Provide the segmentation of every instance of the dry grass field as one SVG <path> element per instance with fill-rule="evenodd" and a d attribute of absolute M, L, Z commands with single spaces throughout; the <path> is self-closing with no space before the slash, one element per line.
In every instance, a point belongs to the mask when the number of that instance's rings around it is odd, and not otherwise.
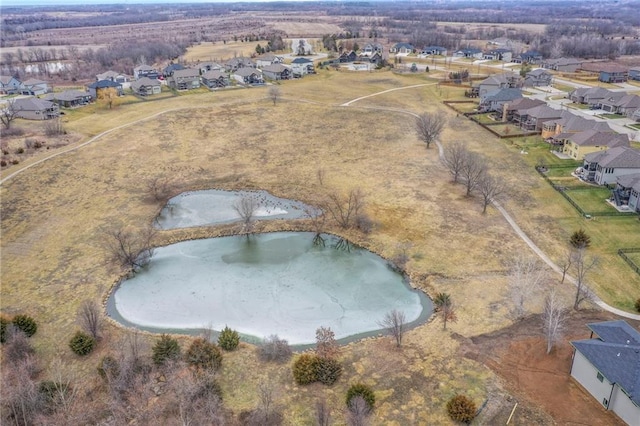
<path fill-rule="evenodd" d="M 83 141 L 110 129 L 116 129 L 85 146 L 37 165 L 3 183 L 0 189 L 2 204 L 2 289 L 1 312 L 8 314 L 26 312 L 37 318 L 42 326 L 33 340 L 39 354 L 47 361 L 59 356 L 80 374 L 95 376 L 95 366 L 100 357 L 117 348 L 118 338 L 131 332 L 111 323 L 104 343 L 85 360 L 72 356 L 66 345 L 75 328 L 75 313 L 84 299 L 104 300 L 121 275 L 104 249 L 105 232 L 123 227 L 138 230 L 151 223 L 161 206 L 150 202 L 144 186 L 153 177 L 169 177 L 179 191 L 208 188 L 267 190 L 275 195 L 318 205 L 327 194 L 359 188 L 366 193 L 366 211 L 376 224 L 371 234 L 342 230 L 330 222 L 326 228 L 390 259 L 399 254 L 401 245 L 409 246 L 407 271 L 413 285 L 430 293 L 448 291 L 458 306 L 458 321 L 444 331 L 438 318 L 407 333 L 405 347 L 398 352 L 387 338 L 375 338 L 349 344 L 340 351 L 346 374 L 335 386 L 294 386 L 289 367 L 259 364 L 251 345 L 225 356 L 222 382 L 226 405 L 236 411 L 256 406 L 259 375 L 270 375 L 278 385 L 278 400 L 289 425 L 310 424 L 316 398 L 325 396 L 340 423 L 344 395 L 349 384 L 362 380 L 376 390 L 375 424 L 449 424 L 444 403 L 457 392 L 467 393 L 479 405 L 488 399 L 492 407 L 481 414 L 480 422 L 492 425 L 492 416 L 507 403 L 498 376 L 479 362 L 457 356 L 460 343 L 452 334 L 469 337 L 498 330 L 511 324 L 505 263 L 516 253 L 530 251 L 492 207 L 483 216 L 478 200 L 465 198 L 463 188 L 452 185 L 434 147 L 427 149 L 414 135 L 412 112 L 444 110 L 450 119 L 441 139 L 445 146 L 459 140 L 485 156 L 493 171 L 508 183 L 510 198 L 504 203 L 523 229 L 546 251 L 558 259 L 571 230 L 585 227 L 604 262 L 592 280 L 604 300 L 625 307 L 640 288 L 640 280 L 612 253 L 597 247 L 608 238 L 626 238 L 636 224 L 614 220 L 603 229 L 600 222 L 584 222 L 533 170 L 528 158 L 441 104 L 442 99 L 460 97 L 463 89 L 437 87 L 427 74 L 399 76 L 389 72 L 357 73 L 322 71 L 317 75 L 281 84 L 282 98 L 275 107 L 267 97 L 267 88 L 223 91 L 120 105 L 114 110 L 95 108 L 92 114 L 77 112 L 67 115 L 66 129 L 81 134 Z M 159 232 L 157 245 L 226 233 L 229 227 Z M 303 229 L 310 225 L 303 221 L 260 223 L 260 231 Z M 383 91 L 387 92 L 341 107 L 348 101 Z M 49 153 L 40 153 L 20 165 L 28 165 Z M 326 172 L 322 184 L 317 178 L 319 168 Z M 528 308 L 538 310 L 540 300 L 534 300 Z M 570 298 L 571 288 L 565 287 L 563 296 Z M 16 169 L 3 170 L 3 178 Z M 388 91 L 414 85 L 412 89 Z"/>

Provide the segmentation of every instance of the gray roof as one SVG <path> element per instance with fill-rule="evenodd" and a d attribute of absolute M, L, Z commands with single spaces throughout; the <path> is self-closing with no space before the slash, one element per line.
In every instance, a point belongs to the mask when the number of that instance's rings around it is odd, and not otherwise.
<path fill-rule="evenodd" d="M 479 83 L 479 85 L 500 85 L 509 83 L 513 78 L 518 79 L 520 78 L 517 74 L 513 73 L 503 73 L 501 74 L 497 74 L 490 76 L 484 80 Z"/>
<path fill-rule="evenodd" d="M 562 131 L 572 133 L 590 130 L 597 130 L 603 132 L 613 132 L 613 131 L 607 122 L 600 122 L 576 115 L 568 111 L 562 111 L 562 117 L 558 120 L 555 121 L 562 126 Z"/>
<path fill-rule="evenodd" d="M 131 88 L 135 90 L 139 90 L 141 87 L 146 86 L 159 86 L 162 84 L 156 79 L 151 79 L 147 77 L 143 77 L 131 83 Z"/>
<path fill-rule="evenodd" d="M 623 146 L 629 146 L 629 139 L 627 134 L 619 134 L 611 132 L 600 132 L 596 130 L 587 130 L 581 132 L 573 133 L 565 138 L 572 141 L 579 146 L 606 146 L 610 147 Z"/>
<path fill-rule="evenodd" d="M 640 333 L 625 321 L 618 320 L 588 324 L 588 326 L 599 338 L 589 339 L 570 342 L 574 347 L 601 373 L 611 382 L 619 385 L 637 405 L 640 405 Z"/>
<path fill-rule="evenodd" d="M 514 100 L 508 104 L 507 110 L 524 110 L 546 104 L 544 101 L 536 99 L 526 98 L 522 97 Z"/>
<path fill-rule="evenodd" d="M 486 94 L 481 102 L 494 102 L 511 101 L 522 97 L 522 90 L 515 88 L 504 88 L 491 91 Z"/>
<path fill-rule="evenodd" d="M 47 82 L 40 80 L 32 78 L 23 82 L 23 85 L 27 86 L 31 86 L 47 84 Z"/>
<path fill-rule="evenodd" d="M 529 72 L 525 75 L 530 76 L 538 77 L 544 75 L 551 76 L 551 73 L 543 69 L 538 68 Z"/>
<path fill-rule="evenodd" d="M 587 154 L 584 157 L 585 161 L 592 163 L 597 163 L 599 166 L 613 168 L 640 168 L 640 151 L 626 146 L 621 146 Z"/>
<path fill-rule="evenodd" d="M 213 71 L 208 71 L 204 73 L 201 77 L 204 79 L 211 80 L 216 80 L 220 78 L 226 78 L 226 74 L 218 70 L 211 70 Z"/>
<path fill-rule="evenodd" d="M 240 68 L 234 72 L 234 75 L 237 75 L 243 77 L 247 77 L 253 74 L 260 75 L 260 74 L 259 70 L 249 67 L 242 67 L 244 68 Z"/>
<path fill-rule="evenodd" d="M 9 84 L 14 77 L 10 76 L 7 76 L 3 75 L 1 76 L 0 77 L 0 83 L 5 84 L 3 85 Z"/>
<path fill-rule="evenodd" d="M 183 69 L 175 70 L 173 73 L 173 78 L 195 78 L 199 77 L 200 74 L 199 69 L 185 68 Z"/>
<path fill-rule="evenodd" d="M 138 72 L 141 71 L 156 71 L 154 68 L 148 65 L 144 64 L 143 64 L 134 68 L 134 71 Z"/>
<path fill-rule="evenodd" d="M 635 174 L 630 174 L 619 176 L 617 178 L 617 184 L 625 188 L 632 188 L 635 190 L 640 192 L 640 173 L 633 173 Z"/>
<path fill-rule="evenodd" d="M 56 93 L 50 93 L 46 95 L 41 99 L 43 99 L 51 101 L 56 100 L 67 101 L 71 101 L 92 96 L 89 92 L 72 89 L 70 90 L 66 90 L 62 92 Z"/>
<path fill-rule="evenodd" d="M 289 69 L 290 68 L 282 64 L 271 64 L 273 65 L 268 65 L 261 68 L 262 70 L 263 71 L 275 73 L 281 73 Z"/>
<path fill-rule="evenodd" d="M 313 63 L 313 61 L 306 58 L 298 57 L 292 61 L 292 64 L 304 64 Z"/>
<path fill-rule="evenodd" d="M 561 111 L 550 107 L 546 105 L 540 105 L 520 112 L 537 119 L 555 119 L 561 117 Z"/>
<path fill-rule="evenodd" d="M 14 109 L 18 110 L 29 111 L 41 111 L 49 109 L 55 107 L 54 103 L 50 101 L 41 99 L 34 97 L 27 98 L 19 98 L 14 100 L 13 103 Z"/>

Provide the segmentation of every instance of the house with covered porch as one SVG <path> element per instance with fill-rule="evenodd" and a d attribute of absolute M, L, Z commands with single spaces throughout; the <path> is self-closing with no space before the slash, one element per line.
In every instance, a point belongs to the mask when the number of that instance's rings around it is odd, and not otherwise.
<path fill-rule="evenodd" d="M 227 74 L 221 71 L 216 70 L 212 70 L 202 74 L 201 79 L 203 85 L 211 89 L 216 88 L 220 88 L 228 86 L 230 84 L 229 79 Z"/>
<path fill-rule="evenodd" d="M 230 75 L 234 80 L 241 84 L 264 84 L 264 79 L 263 79 L 261 71 L 255 68 L 247 67 L 236 69 L 236 71 Z"/>
<path fill-rule="evenodd" d="M 47 100 L 53 102 L 57 104 L 61 107 L 70 108 L 74 108 L 83 106 L 87 105 L 91 102 L 92 98 L 91 94 L 87 91 L 73 90 L 64 90 L 66 91 L 55 93 L 50 93 L 42 97 L 42 99 Z"/>
<path fill-rule="evenodd" d="M 640 213 L 640 173 L 632 174 L 619 176 L 616 181 L 616 185 L 612 192 L 614 201 L 618 207 L 625 206 L 631 211 Z"/>
<path fill-rule="evenodd" d="M 583 180 L 596 183 L 600 185 L 606 185 L 615 184 L 618 177 L 628 175 L 640 173 L 640 151 L 627 146 L 620 146 L 602 151 L 594 152 L 585 155 L 581 177 Z"/>
<path fill-rule="evenodd" d="M 587 130 L 582 132 L 572 133 L 562 133 L 554 137 L 554 140 L 562 142 L 563 146 L 562 152 L 574 159 L 579 160 L 583 160 L 587 154 L 623 146 L 627 148 L 630 144 L 629 138 L 627 134 L 620 134 L 612 132 L 602 132 L 595 130 Z"/>
<path fill-rule="evenodd" d="M 47 120 L 55 118 L 59 116 L 59 109 L 58 105 L 50 101 L 41 99 L 34 97 L 27 97 L 25 98 L 19 98 L 12 101 L 12 105 L 15 112 L 16 117 L 31 120 Z"/>

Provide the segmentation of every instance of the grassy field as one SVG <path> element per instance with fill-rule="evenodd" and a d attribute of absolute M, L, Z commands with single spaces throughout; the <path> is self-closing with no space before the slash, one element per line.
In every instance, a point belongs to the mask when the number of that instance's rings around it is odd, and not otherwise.
<path fill-rule="evenodd" d="M 412 285 L 430 293 L 446 290 L 458 305 L 458 321 L 445 333 L 438 318 L 409 332 L 402 352 L 394 349 L 388 339 L 370 339 L 343 347 L 340 359 L 345 366 L 345 377 L 333 387 L 294 387 L 288 367 L 260 365 L 250 344 L 226 356 L 222 378 L 226 404 L 237 411 L 256 404 L 257 370 L 276 377 L 288 424 L 309 424 L 315 399 L 323 395 L 339 413 L 347 385 L 360 380 L 374 387 L 378 401 L 375 424 L 449 424 L 443 405 L 455 392 L 465 392 L 481 404 L 491 389 L 500 386 L 495 376 L 481 364 L 455 356 L 460 342 L 449 333 L 467 337 L 499 329 L 510 323 L 506 263 L 515 253 L 529 250 L 493 208 L 483 215 L 477 199 L 464 197 L 464 189 L 452 185 L 435 149 L 426 149 L 413 132 L 413 113 L 444 110 L 450 121 L 441 138 L 445 147 L 458 140 L 484 155 L 493 173 L 509 185 L 509 198 L 503 203 L 530 237 L 555 260 L 561 258 L 569 234 L 582 226 L 592 238 L 592 253 L 602 257 L 601 267 L 589 281 L 607 302 L 629 310 L 640 289 L 640 280 L 616 254 L 617 248 L 633 246 L 638 227 L 637 219 L 585 220 L 532 169 L 539 155 L 552 155 L 532 138 L 503 141 L 442 105 L 443 98 L 462 99 L 464 88 L 440 88 L 426 75 L 397 75 L 390 72 L 354 73 L 323 71 L 316 75 L 281 85 L 282 99 L 275 107 L 267 97 L 268 87 L 195 94 L 144 102 L 122 103 L 112 110 L 97 106 L 65 116 L 67 129 L 83 136 L 78 143 L 107 130 L 118 128 L 91 144 L 33 167 L 0 186 L 2 209 L 2 295 L 0 310 L 4 313 L 28 312 L 43 324 L 34 341 L 39 354 L 48 360 L 57 356 L 80 373 L 94 378 L 96 360 L 117 347 L 118 338 L 130 332 L 111 323 L 105 343 L 85 361 L 71 355 L 65 345 L 74 331 L 76 311 L 84 299 L 104 300 L 123 272 L 110 263 L 104 247 L 104 232 L 124 227 L 137 230 L 152 222 L 160 206 L 149 202 L 144 186 L 151 177 L 169 177 L 178 191 L 207 188 L 264 189 L 275 195 L 318 205 L 328 194 L 359 188 L 366 193 L 366 211 L 376 224 L 368 236 L 328 222 L 327 228 L 390 259 L 399 254 L 401 245 L 410 246 L 407 269 Z M 160 232 L 157 244 L 218 235 L 227 229 L 214 227 Z M 271 222 L 259 226 L 265 231 L 309 228 L 304 222 Z M 326 171 L 323 183 L 317 180 L 318 169 Z M 42 153 L 23 164 L 30 164 L 49 153 Z M 538 299 L 528 308 L 540 310 Z M 349 107 L 341 105 L 361 97 Z"/>

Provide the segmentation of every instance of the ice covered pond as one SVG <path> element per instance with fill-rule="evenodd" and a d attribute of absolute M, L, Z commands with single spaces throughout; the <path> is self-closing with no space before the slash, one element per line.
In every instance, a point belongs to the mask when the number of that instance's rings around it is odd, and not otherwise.
<path fill-rule="evenodd" d="M 396 309 L 405 313 L 407 321 L 415 325 L 427 319 L 431 312 L 431 302 L 422 292 L 411 289 L 401 275 L 390 269 L 384 259 L 364 249 L 352 246 L 350 251 L 334 248 L 338 237 L 323 235 L 327 243 L 324 247 L 313 244 L 314 232 L 279 232 L 253 235 L 249 238 L 238 236 L 185 241 L 156 249 L 149 266 L 121 283 L 109 299 L 108 311 L 113 318 L 126 325 L 157 332 L 168 331 L 190 334 L 206 327 L 220 331 L 226 325 L 238 331 L 250 340 L 276 334 L 295 345 L 315 343 L 315 329 L 321 326 L 331 327 L 338 339 L 353 339 L 375 334 L 381 329 L 379 322 L 387 311 Z"/>
<path fill-rule="evenodd" d="M 203 190 L 186 192 L 170 199 L 157 218 L 157 224 L 162 229 L 173 229 L 236 222 L 241 220 L 240 216 L 234 207 L 243 197 L 249 197 L 256 202 L 257 208 L 254 214 L 254 220 L 292 219 L 308 217 L 307 212 L 317 210 L 301 202 L 293 200 L 276 197 L 265 191 L 235 191 L 213 190 Z"/>

